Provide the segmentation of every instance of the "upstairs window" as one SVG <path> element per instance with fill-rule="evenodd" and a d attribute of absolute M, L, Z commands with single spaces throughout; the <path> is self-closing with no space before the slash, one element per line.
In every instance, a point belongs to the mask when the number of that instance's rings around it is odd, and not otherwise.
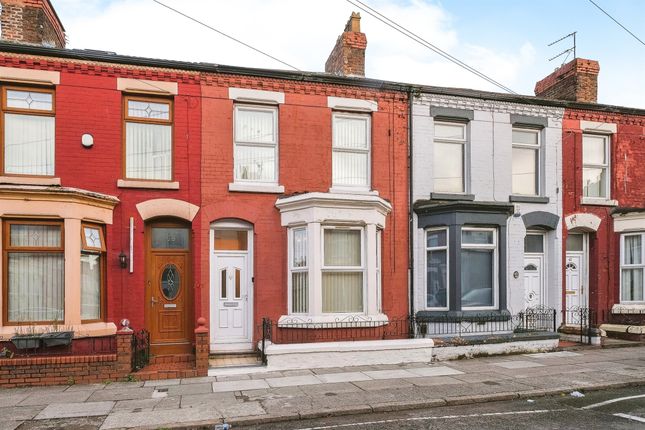
<path fill-rule="evenodd" d="M 3 88 L 3 149 L 2 153 L 3 161 L 3 173 L 9 175 L 54 176 L 55 154 L 55 127 L 54 90 L 15 88 Z"/>
<path fill-rule="evenodd" d="M 458 123 L 435 122 L 434 131 L 434 156 L 433 171 L 434 175 L 433 180 L 434 184 L 433 188 L 434 192 L 443 193 L 465 193 L 465 167 L 466 124 Z"/>
<path fill-rule="evenodd" d="M 586 197 L 608 199 L 610 195 L 609 188 L 609 161 L 610 157 L 609 148 L 609 136 L 595 135 L 584 134 L 583 137 L 583 196 Z"/>
<path fill-rule="evenodd" d="M 518 195 L 534 195 L 539 195 L 540 135 L 539 130 L 522 129 L 514 128 L 512 131 L 512 193 Z"/>
<path fill-rule="evenodd" d="M 278 109 L 274 107 L 236 105 L 234 115 L 234 169 L 236 182 L 248 182 L 277 184 L 278 180 Z"/>
<path fill-rule="evenodd" d="M 164 99 L 148 98 L 143 98 L 128 96 L 125 100 L 125 174 L 126 179 L 143 180 L 155 180 L 168 181 L 172 180 L 173 172 L 172 168 L 173 160 L 172 127 L 172 102 Z"/>
<path fill-rule="evenodd" d="M 342 113 L 333 113 L 333 120 L 332 179 L 332 187 L 351 188 L 362 190 L 369 190 L 371 182 L 370 177 L 371 124 L 369 115 Z"/>

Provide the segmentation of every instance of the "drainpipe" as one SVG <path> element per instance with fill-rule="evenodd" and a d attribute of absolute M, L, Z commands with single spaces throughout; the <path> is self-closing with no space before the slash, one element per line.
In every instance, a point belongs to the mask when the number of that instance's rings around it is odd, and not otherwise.
<path fill-rule="evenodd" d="M 413 100 L 414 94 L 413 87 L 409 87 L 408 90 L 408 170 L 409 192 L 408 217 L 409 217 L 408 227 L 409 243 L 409 263 L 408 272 L 409 294 L 409 310 L 410 317 L 414 316 L 414 241 L 413 212 L 412 208 L 413 202 L 413 167 L 412 163 L 413 149 L 413 121 L 412 117 L 413 109 Z"/>

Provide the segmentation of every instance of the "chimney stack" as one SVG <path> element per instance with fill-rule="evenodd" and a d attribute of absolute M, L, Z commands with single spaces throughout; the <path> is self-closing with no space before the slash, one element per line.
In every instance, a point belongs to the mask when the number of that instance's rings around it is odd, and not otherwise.
<path fill-rule="evenodd" d="M 65 30 L 50 1 L 46 0 L 0 0 L 1 9 L 0 16 L 0 40 L 9 42 L 59 48 L 64 48 L 66 43 L 65 36 Z"/>
<path fill-rule="evenodd" d="M 591 103 L 597 103 L 597 80 L 599 72 L 599 63 L 594 60 L 577 58 L 557 69 L 551 74 L 535 84 L 535 95 L 539 97 L 550 99 Z"/>
<path fill-rule="evenodd" d="M 365 52 L 367 41 L 365 34 L 360 32 L 360 14 L 353 12 L 350 17 L 345 27 L 344 31 L 338 38 L 336 44 L 328 58 L 325 64 L 325 72 L 345 76 L 352 76 L 365 77 Z"/>

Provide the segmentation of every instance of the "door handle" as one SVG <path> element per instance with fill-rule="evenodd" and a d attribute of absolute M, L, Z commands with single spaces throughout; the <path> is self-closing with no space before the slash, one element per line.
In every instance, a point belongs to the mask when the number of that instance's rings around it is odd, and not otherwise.
<path fill-rule="evenodd" d="M 153 306 L 158 302 L 156 298 L 153 296 L 151 296 L 151 305 L 153 305 Z"/>

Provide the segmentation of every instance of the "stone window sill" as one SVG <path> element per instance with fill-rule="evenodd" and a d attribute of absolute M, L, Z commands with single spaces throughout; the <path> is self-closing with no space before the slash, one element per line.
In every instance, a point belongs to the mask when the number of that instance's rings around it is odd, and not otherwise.
<path fill-rule="evenodd" d="M 237 192 L 260 193 L 267 193 L 280 194 L 284 193 L 284 186 L 275 184 L 267 184 L 245 183 L 229 183 L 228 190 L 231 192 Z"/>
<path fill-rule="evenodd" d="M 95 322 L 91 323 L 71 324 L 65 324 L 65 327 L 70 327 L 74 332 L 74 339 L 89 337 L 100 337 L 113 335 L 117 332 L 116 325 L 111 322 Z M 16 334 L 16 326 L 5 326 L 0 328 L 0 341 L 7 341 Z M 53 331 L 54 327 L 50 325 L 34 325 L 35 332 L 38 333 L 49 331 Z"/>
<path fill-rule="evenodd" d="M 509 202 L 520 203 L 531 203 L 546 204 L 550 201 L 548 197 L 536 196 L 513 195 L 509 196 Z"/>
<path fill-rule="evenodd" d="M 586 205 L 604 206 L 608 206 L 613 207 L 618 206 L 618 202 L 615 200 L 600 198 L 586 197 L 582 197 L 581 200 L 581 204 Z"/>
<path fill-rule="evenodd" d="M 23 176 L 0 176 L 0 183 L 4 184 L 19 185 L 32 185 L 53 186 L 51 185 L 60 186 L 62 181 L 57 177 L 45 177 Z"/>
<path fill-rule="evenodd" d="M 430 195 L 430 199 L 433 200 L 456 201 L 474 201 L 476 197 L 472 194 L 460 193 L 452 194 L 454 193 L 438 193 L 432 192 Z"/>
<path fill-rule="evenodd" d="M 159 181 L 137 180 L 132 180 L 118 179 L 117 182 L 117 187 L 122 188 L 150 189 L 177 190 L 179 189 L 179 182 L 175 181 Z"/>
<path fill-rule="evenodd" d="M 343 327 L 373 327 L 385 325 L 390 321 L 386 314 L 375 314 L 371 315 L 359 314 L 326 314 L 324 315 L 282 315 L 278 321 L 278 327 L 285 328 L 312 329 L 318 329 L 325 328 L 334 329 L 336 324 Z"/>
<path fill-rule="evenodd" d="M 614 304 L 611 310 L 612 314 L 645 314 L 645 303 L 627 303 L 623 304 Z"/>

